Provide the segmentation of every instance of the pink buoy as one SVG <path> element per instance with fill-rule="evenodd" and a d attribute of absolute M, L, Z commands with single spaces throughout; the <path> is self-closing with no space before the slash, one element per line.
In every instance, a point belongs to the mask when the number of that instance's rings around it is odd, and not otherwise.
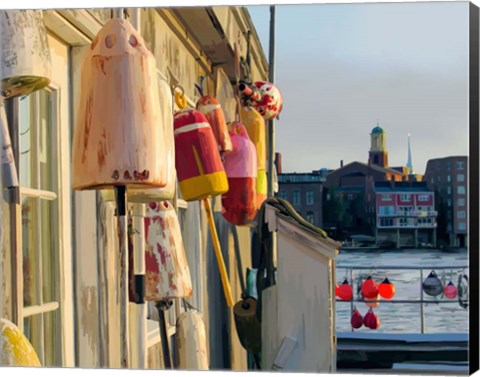
<path fill-rule="evenodd" d="M 458 291 L 454 284 L 453 284 L 451 280 L 444 288 L 444 293 L 445 297 L 450 298 L 448 299 L 453 299 L 457 297 Z"/>

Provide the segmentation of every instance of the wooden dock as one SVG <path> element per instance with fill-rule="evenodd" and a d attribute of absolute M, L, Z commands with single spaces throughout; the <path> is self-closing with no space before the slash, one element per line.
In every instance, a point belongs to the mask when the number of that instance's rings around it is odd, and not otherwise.
<path fill-rule="evenodd" d="M 366 371 L 380 373 L 388 372 L 398 374 L 416 374 L 435 373 L 461 375 L 468 374 L 468 333 L 411 334 L 361 333 L 353 333 L 343 332 L 337 334 L 337 371 L 366 373 Z"/>

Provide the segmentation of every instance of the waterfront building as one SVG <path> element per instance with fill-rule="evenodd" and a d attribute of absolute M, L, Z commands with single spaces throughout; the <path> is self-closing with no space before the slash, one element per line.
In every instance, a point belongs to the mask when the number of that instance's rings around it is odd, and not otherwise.
<path fill-rule="evenodd" d="M 430 159 L 427 164 L 424 181 L 431 190 L 435 192 L 436 200 L 436 208 L 438 212 L 438 238 L 450 246 L 457 247 L 468 247 L 468 156 L 449 156 L 449 157 Z"/>
<path fill-rule="evenodd" d="M 425 182 L 374 182 L 370 180 L 366 188 L 366 204 L 367 218 L 375 231 L 376 245 L 404 247 L 436 246 L 437 211 L 434 210 L 435 206 L 434 192 L 430 190 Z"/>
<path fill-rule="evenodd" d="M 323 200 L 323 186 L 325 182 L 327 173 L 326 168 L 308 173 L 286 173 L 278 175 L 279 191 L 277 195 L 282 198 L 287 200 L 293 205 L 297 212 L 309 222 L 319 227 L 323 226 L 322 216 Z"/>

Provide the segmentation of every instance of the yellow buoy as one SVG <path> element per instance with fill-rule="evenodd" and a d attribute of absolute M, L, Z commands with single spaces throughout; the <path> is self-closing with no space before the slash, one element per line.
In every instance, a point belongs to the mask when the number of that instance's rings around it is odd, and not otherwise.
<path fill-rule="evenodd" d="M 32 345 L 22 332 L 11 322 L 5 319 L 0 319 L 0 366 L 20 366 L 24 367 L 33 366 L 41 366 L 39 359 Z"/>

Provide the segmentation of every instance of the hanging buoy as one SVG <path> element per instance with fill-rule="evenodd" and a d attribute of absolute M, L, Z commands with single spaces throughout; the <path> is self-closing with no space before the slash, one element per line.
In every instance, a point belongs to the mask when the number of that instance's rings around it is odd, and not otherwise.
<path fill-rule="evenodd" d="M 432 296 L 436 296 L 440 295 L 443 291 L 443 286 L 441 280 L 437 277 L 436 272 L 432 270 L 428 276 L 424 281 L 422 285 L 423 289 L 423 290 L 427 295 Z"/>
<path fill-rule="evenodd" d="M 219 152 L 221 153 L 230 152 L 232 149 L 232 143 L 227 126 L 224 113 L 217 99 L 212 96 L 205 95 L 199 99 L 196 105 L 197 109 L 205 115 L 211 127 L 218 146 Z"/>
<path fill-rule="evenodd" d="M 444 292 L 443 292 L 446 298 L 453 299 L 457 297 L 458 291 L 456 287 L 454 285 L 452 281 L 448 281 L 450 282 L 444 287 Z"/>
<path fill-rule="evenodd" d="M 335 293 L 336 297 L 339 297 L 339 287 L 338 283 L 336 283 L 335 288 Z"/>
<path fill-rule="evenodd" d="M 378 290 L 381 297 L 385 299 L 392 299 L 395 294 L 395 285 L 389 281 L 390 280 L 386 277 L 378 287 Z"/>
<path fill-rule="evenodd" d="M 228 190 L 228 182 L 214 136 L 208 120 L 199 110 L 188 109 L 177 112 L 174 117 L 175 161 L 180 188 L 184 200 L 189 201 L 201 199 L 222 194 Z"/>
<path fill-rule="evenodd" d="M 243 95 L 246 104 L 252 107 L 259 112 L 264 119 L 269 120 L 274 119 L 281 112 L 283 105 L 283 99 L 280 91 L 273 83 L 258 81 L 253 84 L 253 88 L 241 83 L 239 88 Z"/>
<path fill-rule="evenodd" d="M 380 326 L 380 320 L 376 314 L 374 313 L 372 309 L 369 309 L 369 310 L 365 316 L 364 317 L 363 322 L 364 326 L 374 330 L 379 328 Z"/>
<path fill-rule="evenodd" d="M 0 321 L 0 367 L 13 366 L 29 367 L 32 366 L 41 366 L 39 359 L 32 345 L 23 333 L 18 328 L 14 323 L 2 318 Z"/>
<path fill-rule="evenodd" d="M 145 254 L 146 276 L 145 300 L 149 301 L 160 301 L 165 299 L 191 297 L 192 295 L 192 285 L 188 263 L 186 256 L 179 223 L 176 212 L 172 205 L 166 201 L 162 202 L 153 202 L 148 205 L 145 220 L 145 242 L 146 250 Z"/>
<path fill-rule="evenodd" d="M 355 329 L 356 329 L 360 328 L 363 324 L 363 318 L 360 312 L 355 308 L 352 314 L 350 322 L 352 327 Z"/>
<path fill-rule="evenodd" d="M 458 278 L 458 285 L 457 283 L 458 291 L 458 298 L 459 304 L 462 308 L 466 309 L 468 308 L 469 300 L 469 289 L 468 278 L 466 274 L 460 274 Z"/>
<path fill-rule="evenodd" d="M 350 301 L 353 297 L 353 290 L 351 286 L 349 284 L 346 278 L 342 284 L 341 284 L 339 288 L 338 293 L 339 298 L 345 301 Z"/>
<path fill-rule="evenodd" d="M 254 145 L 250 140 L 247 132 L 243 124 L 236 122 L 231 127 L 230 135 L 232 140 L 233 150 L 224 156 L 224 165 L 228 180 L 229 191 L 222 195 L 222 213 L 224 218 L 233 225 L 246 225 L 254 219 L 257 213 L 256 194 L 257 159 Z"/>
<path fill-rule="evenodd" d="M 168 171 L 164 129 L 158 125 L 162 122 L 160 106 L 156 65 L 155 58 L 140 35 L 128 21 L 116 18 L 108 21 L 98 33 L 87 52 L 82 63 L 77 117 L 73 131 L 72 154 L 72 187 L 76 190 L 108 188 L 115 186 L 154 188 L 165 187 L 168 181 Z"/>
<path fill-rule="evenodd" d="M 361 287 L 361 292 L 364 298 L 368 298 L 372 299 L 377 297 L 378 293 L 378 287 L 376 283 L 372 278 L 370 275 L 363 283 Z"/>
<path fill-rule="evenodd" d="M 175 341 L 176 354 L 178 362 L 177 368 L 183 370 L 190 370 L 194 371 L 199 370 L 208 370 L 208 363 L 209 359 L 208 354 L 207 339 L 204 322 L 200 313 L 193 311 L 188 311 L 179 315 L 176 325 L 177 325 L 175 336 L 176 342 Z"/>
<path fill-rule="evenodd" d="M 380 295 L 376 295 L 378 296 L 374 298 L 364 298 L 364 301 L 367 306 L 371 308 L 375 308 L 379 306 L 380 303 L 376 301 L 380 299 Z"/>
<path fill-rule="evenodd" d="M 266 130 L 265 121 L 261 115 L 254 109 L 250 107 L 242 107 L 240 113 L 241 122 L 244 124 L 250 139 L 255 146 L 257 154 L 257 176 L 256 185 L 257 207 L 259 210 L 267 197 L 266 161 Z"/>

